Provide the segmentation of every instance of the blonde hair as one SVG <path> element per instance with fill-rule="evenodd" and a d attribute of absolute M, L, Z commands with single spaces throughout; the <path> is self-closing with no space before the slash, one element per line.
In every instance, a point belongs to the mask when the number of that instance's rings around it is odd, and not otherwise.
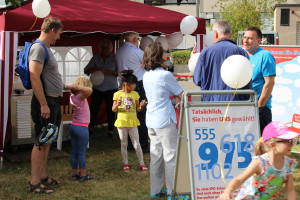
<path fill-rule="evenodd" d="M 45 32 L 46 33 L 47 33 L 53 29 L 54 28 L 56 33 L 60 29 L 62 30 L 63 29 L 63 25 L 61 21 L 53 17 L 49 17 L 45 19 L 44 19 L 43 23 L 41 27 L 41 31 Z"/>
<path fill-rule="evenodd" d="M 74 82 L 73 85 L 76 85 L 84 87 L 88 87 L 92 88 L 92 84 L 90 80 L 84 76 L 82 76 L 78 77 Z"/>
<path fill-rule="evenodd" d="M 89 79 L 84 76 L 82 76 L 78 77 L 74 82 L 73 85 L 78 86 L 84 87 L 88 87 L 92 88 L 92 84 Z M 71 89 L 70 92 L 75 95 L 79 94 L 78 93 L 78 91 L 77 90 Z"/>
<path fill-rule="evenodd" d="M 263 143 L 262 142 L 260 139 L 255 143 L 254 147 L 254 151 L 256 155 L 261 155 L 268 152 L 270 148 L 270 143 L 273 142 L 279 141 L 280 139 L 275 138 L 271 138 Z"/>

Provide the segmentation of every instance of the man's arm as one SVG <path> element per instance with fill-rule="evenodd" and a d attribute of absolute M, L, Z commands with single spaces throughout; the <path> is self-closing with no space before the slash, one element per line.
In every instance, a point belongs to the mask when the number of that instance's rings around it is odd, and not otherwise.
<path fill-rule="evenodd" d="M 91 59 L 87 65 L 84 69 L 84 73 L 88 75 L 89 75 L 94 72 L 99 71 L 104 72 L 104 71 L 103 67 L 97 67 L 96 62 L 96 55 L 94 55 Z"/>
<path fill-rule="evenodd" d="M 29 65 L 30 79 L 34 95 L 35 95 L 39 102 L 41 106 L 41 117 L 47 119 L 50 117 L 50 110 L 47 104 L 47 103 L 44 92 L 42 83 L 40 78 L 43 68 L 43 64 L 37 61 L 30 60 L 29 63 Z"/>
<path fill-rule="evenodd" d="M 104 69 L 101 67 L 97 68 L 91 68 L 84 70 L 84 73 L 88 75 L 92 73 L 98 71 L 102 71 L 100 72 L 104 73 Z"/>
<path fill-rule="evenodd" d="M 275 84 L 275 76 L 273 75 L 265 77 L 264 78 L 265 82 L 258 102 L 258 107 L 264 107 L 271 95 L 273 88 Z"/>

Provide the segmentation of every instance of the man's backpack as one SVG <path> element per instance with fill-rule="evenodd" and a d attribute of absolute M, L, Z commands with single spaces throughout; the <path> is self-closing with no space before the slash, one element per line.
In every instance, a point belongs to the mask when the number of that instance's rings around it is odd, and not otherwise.
<path fill-rule="evenodd" d="M 44 66 L 46 65 L 49 59 L 49 55 L 46 47 L 42 42 L 37 40 L 33 43 L 27 42 L 25 42 L 25 48 L 20 51 L 19 54 L 19 63 L 17 67 L 19 75 L 24 87 L 29 90 L 30 89 L 32 89 L 31 82 L 30 82 L 29 63 L 28 57 L 31 46 L 35 43 L 39 43 L 44 47 L 46 55 L 46 60 L 45 58 Z"/>

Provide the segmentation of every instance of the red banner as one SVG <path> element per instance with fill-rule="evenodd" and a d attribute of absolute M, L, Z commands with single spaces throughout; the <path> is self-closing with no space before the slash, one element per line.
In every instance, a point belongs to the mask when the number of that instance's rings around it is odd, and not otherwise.
<path fill-rule="evenodd" d="M 279 46 L 274 45 L 275 46 L 260 46 L 264 49 L 270 51 L 274 58 L 275 58 L 276 62 L 276 64 L 287 61 L 289 61 L 298 56 L 300 56 L 300 46 L 298 47 Z"/>

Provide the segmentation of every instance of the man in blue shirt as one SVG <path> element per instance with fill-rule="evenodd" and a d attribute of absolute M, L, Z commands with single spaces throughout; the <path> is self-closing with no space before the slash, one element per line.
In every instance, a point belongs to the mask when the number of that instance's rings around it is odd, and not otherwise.
<path fill-rule="evenodd" d="M 199 58 L 195 67 L 193 78 L 195 84 L 201 87 L 201 90 L 234 90 L 224 83 L 221 77 L 220 72 L 221 66 L 224 60 L 230 56 L 235 55 L 241 55 L 249 58 L 246 51 L 236 45 L 230 38 L 232 34 L 231 27 L 230 23 L 228 21 L 221 19 L 223 20 L 216 21 L 213 27 L 214 36 L 216 43 L 202 50 L 200 54 Z M 220 95 L 202 95 L 202 101 L 230 101 L 232 97 L 232 94 Z M 248 100 L 250 95 L 244 94 L 242 95 L 236 95 L 233 100 Z M 252 85 L 251 80 L 247 85 L 241 89 L 252 89 Z"/>
<path fill-rule="evenodd" d="M 250 57 L 250 61 L 253 67 L 252 85 L 254 90 L 257 92 L 258 98 L 259 115 L 260 123 L 260 129 L 262 133 L 265 126 L 269 124 L 272 120 L 271 106 L 272 96 L 271 94 L 275 83 L 276 67 L 275 59 L 274 58 L 269 51 L 263 49 L 259 47 L 262 39 L 262 34 L 261 30 L 256 27 L 249 27 L 246 31 L 243 38 L 244 48 L 248 53 Z"/>

